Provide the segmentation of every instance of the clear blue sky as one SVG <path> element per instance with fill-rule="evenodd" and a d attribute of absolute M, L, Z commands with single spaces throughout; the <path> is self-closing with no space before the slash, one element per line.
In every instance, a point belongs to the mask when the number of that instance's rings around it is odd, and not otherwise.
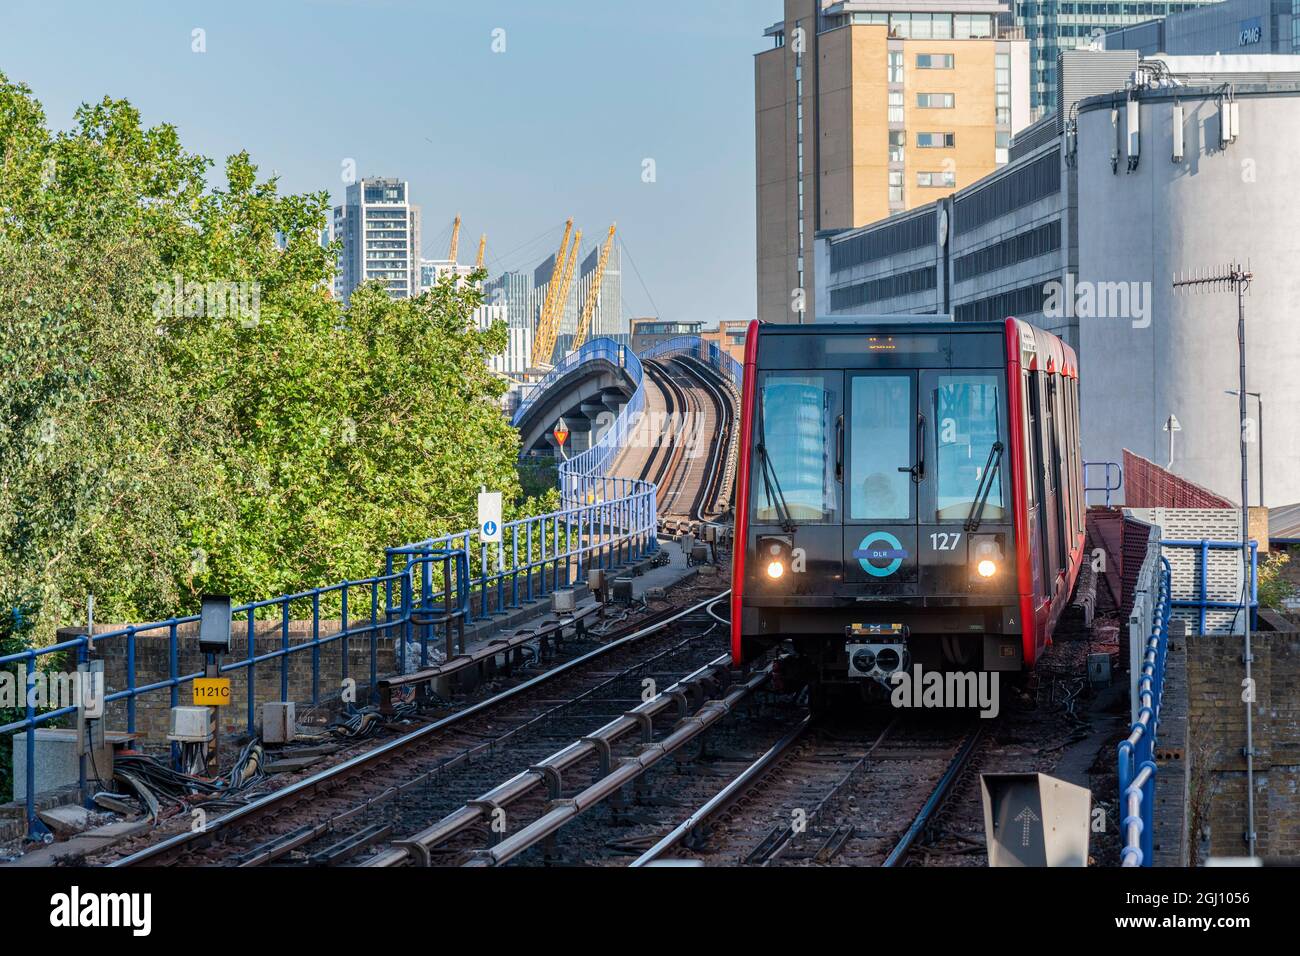
<path fill-rule="evenodd" d="M 424 212 L 424 255 L 443 255 L 453 215 L 463 214 L 461 261 L 472 261 L 479 233 L 489 233 L 489 267 L 532 267 L 557 245 L 564 219 L 572 214 L 593 241 L 616 219 L 625 242 L 624 301 L 630 312 L 707 322 L 752 317 L 755 309 L 754 248 L 753 54 L 764 48 L 762 29 L 780 17 L 780 0 L 230 0 L 204 3 L 181 0 L 6 0 L 0 18 L 0 70 L 32 87 L 55 128 L 67 128 L 77 104 L 110 95 L 131 100 L 147 123 L 173 122 L 187 148 L 216 159 L 246 147 L 264 172 L 278 171 L 283 191 L 329 190 L 336 201 L 342 194 L 341 162 L 355 157 L 359 174 L 406 177 Z M 191 52 L 192 29 L 206 30 L 206 54 Z M 642 183 L 643 159 L 656 161 L 657 183 Z M 505 53 L 493 53 L 493 30 L 505 30 Z"/>

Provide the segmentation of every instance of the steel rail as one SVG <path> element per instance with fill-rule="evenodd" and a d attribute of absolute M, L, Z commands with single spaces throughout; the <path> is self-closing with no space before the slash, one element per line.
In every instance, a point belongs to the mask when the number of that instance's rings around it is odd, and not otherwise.
<path fill-rule="evenodd" d="M 729 628 L 731 623 L 729 619 L 724 618 L 718 615 L 713 609 L 721 599 L 720 598 L 709 603 L 705 609 L 706 613 L 717 622 L 725 627 Z"/>
<path fill-rule="evenodd" d="M 542 817 L 472 860 L 471 864 L 496 865 L 512 858 L 559 828 L 576 814 L 600 801 L 721 719 L 741 700 L 767 680 L 767 672 L 758 673 L 723 698 L 706 701 L 693 715 L 685 713 L 689 695 L 702 683 L 723 674 L 730 665 L 730 654 L 723 654 L 636 707 L 481 795 L 417 834 L 397 842 L 391 850 L 362 864 L 373 867 L 398 866 L 412 860 L 422 865 L 432 865 L 431 851 L 484 819 L 490 819 L 507 806 L 545 784 L 556 805 Z M 601 757 L 603 776 L 575 798 L 560 801 L 560 786 L 564 773 L 571 767 L 593 756 Z M 611 744 L 639 729 L 646 748 L 639 757 L 615 769 L 609 762 Z M 653 719 L 674 706 L 682 710 L 682 721 L 666 739 L 655 744 L 651 737 Z"/>
<path fill-rule="evenodd" d="M 661 742 L 649 745 L 640 756 L 619 766 L 570 799 L 559 800 L 540 818 L 498 844 L 475 855 L 466 865 L 479 867 L 503 865 L 554 834 L 578 816 L 645 774 L 655 765 L 708 731 L 767 681 L 767 671 L 757 673 L 721 699 L 708 701 L 690 717 L 685 719 Z M 729 663 L 729 654 L 717 659 L 724 664 Z"/>
<path fill-rule="evenodd" d="M 666 378 L 677 392 L 683 411 L 675 433 L 672 466 L 664 489 L 665 501 L 662 507 L 667 510 L 670 502 L 677 509 L 668 513 L 683 515 L 690 521 L 695 501 L 689 501 L 684 512 L 679 506 L 691 471 L 691 460 L 687 457 L 693 440 L 691 424 L 702 415 L 697 388 L 686 388 L 678 378 L 684 371 L 674 363 L 674 367 L 664 366 L 663 371 Z"/>
<path fill-rule="evenodd" d="M 664 485 L 663 476 L 672 457 L 672 445 L 665 446 L 662 439 L 660 435 L 660 440 L 650 447 L 650 452 L 640 474 L 640 480 L 654 484 L 657 502 L 661 495 Z M 665 424 L 671 421 L 678 410 L 676 393 L 667 377 L 656 363 L 647 363 L 645 367 L 647 376 L 653 386 L 659 390 L 664 402 Z M 647 430 L 647 442 L 652 437 Z"/>
<path fill-rule="evenodd" d="M 773 765 L 785 757 L 806 735 L 814 723 L 814 717 L 810 712 L 788 734 L 752 763 L 739 775 L 628 866 L 635 868 L 643 867 L 659 859 L 666 852 L 689 838 L 696 829 L 734 803 L 754 783 L 763 777 Z"/>
<path fill-rule="evenodd" d="M 894 867 L 905 859 L 916 839 L 928 824 L 938 808 L 946 798 L 953 785 L 960 776 L 982 734 L 982 727 L 977 726 L 958 749 L 945 772 L 907 830 L 881 865 L 885 867 Z"/>
<path fill-rule="evenodd" d="M 285 842 L 282 836 L 256 848 L 248 858 L 240 857 L 240 867 L 257 866 L 282 856 L 335 830 L 338 826 L 387 801 L 399 798 L 413 788 L 425 784 L 436 776 L 475 757 L 484 751 L 501 747 L 508 740 L 548 719 L 563 709 L 587 698 L 638 671 L 680 651 L 695 641 L 708 636 L 711 628 L 648 657 L 640 657 L 630 666 L 564 702 L 555 705 L 500 735 L 480 742 L 441 762 L 432 768 L 387 789 L 312 827 L 304 827 L 294 833 L 301 835 L 308 830 L 307 839 Z M 392 832 L 382 835 L 386 840 Z"/>
<path fill-rule="evenodd" d="M 270 793 L 212 821 L 202 830 L 184 832 L 108 864 L 112 868 L 133 866 L 213 835 L 241 819 L 260 813 L 301 793 L 307 792 L 331 780 L 348 775 L 397 751 L 406 749 L 421 739 L 476 716 L 606 654 L 643 638 L 726 597 L 731 592 L 727 589 L 674 614 L 553 668 L 501 693 L 395 739 L 389 742 L 288 786 Z"/>
<path fill-rule="evenodd" d="M 704 523 L 710 520 L 704 516 L 706 507 L 711 514 L 717 514 L 716 506 L 721 492 L 724 450 L 730 444 L 729 435 L 733 424 L 734 410 L 732 404 L 708 375 L 711 368 L 690 356 L 676 356 L 674 360 L 679 367 L 684 369 L 708 391 L 715 409 L 717 419 L 711 457 L 712 461 L 708 469 L 706 481 L 702 482 L 700 490 L 693 505 L 693 516 Z"/>
<path fill-rule="evenodd" d="M 675 412 L 677 417 L 672 435 L 672 440 L 655 473 L 654 483 L 656 487 L 661 520 L 684 453 L 684 449 L 678 443 L 685 422 L 689 414 L 689 404 L 684 391 L 668 371 L 657 363 L 650 363 L 647 367 L 650 376 L 665 397 L 665 404 L 671 420 Z"/>
<path fill-rule="evenodd" d="M 887 724 L 859 759 L 841 777 L 808 813 L 806 823 L 810 824 L 817 819 L 827 805 L 841 793 L 851 780 L 852 781 L 898 725 L 899 721 L 896 717 Z M 781 856 L 793 842 L 796 835 L 791 825 L 768 853 L 761 865 L 766 867 Z"/>

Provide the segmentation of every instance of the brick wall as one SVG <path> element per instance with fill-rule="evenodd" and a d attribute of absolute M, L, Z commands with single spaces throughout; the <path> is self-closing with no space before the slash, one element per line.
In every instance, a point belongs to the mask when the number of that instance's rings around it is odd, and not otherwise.
<path fill-rule="evenodd" d="M 1243 671 L 1241 639 L 1219 635 L 1200 635 L 1187 638 L 1188 730 L 1188 797 L 1192 805 L 1202 801 L 1210 835 L 1191 833 L 1190 840 L 1201 842 L 1203 855 L 1240 856 L 1247 852 L 1243 837 L 1246 828 L 1245 705 L 1241 700 Z M 1300 860 L 1300 632 L 1262 632 L 1252 636 L 1256 698 L 1252 713 L 1255 760 L 1255 821 L 1260 856 Z"/>
<path fill-rule="evenodd" d="M 312 623 L 290 621 L 290 646 L 303 648 L 288 654 L 288 699 L 297 702 L 300 721 L 306 715 L 312 700 L 313 650 L 303 645 L 312 640 Z M 135 636 L 136 687 L 144 686 L 169 679 L 169 642 L 166 630 Z M 136 698 L 136 730 L 143 743 L 152 747 L 164 743 L 169 729 L 170 691 L 165 687 Z M 127 640 L 123 635 L 98 643 L 92 658 L 104 660 L 106 692 L 111 694 L 127 687 Z M 220 710 L 222 733 L 243 734 L 247 728 L 248 667 L 221 674 L 232 681 L 232 704 Z M 319 701 L 338 700 L 342 686 L 343 641 L 339 639 L 319 647 Z M 368 701 L 371 648 L 371 638 L 364 634 L 348 638 L 348 676 L 357 682 L 357 702 Z M 281 658 L 277 658 L 254 664 L 254 721 L 260 721 L 260 703 L 281 700 Z M 196 625 L 178 627 L 178 674 L 184 676 L 203 670 L 204 660 L 198 649 Z M 266 621 L 255 624 L 254 649 L 258 657 L 283 648 L 280 622 Z M 382 635 L 375 640 L 377 671 L 380 677 L 396 672 L 396 640 Z M 127 702 L 117 700 L 106 707 L 108 730 L 127 730 Z M 230 655 L 222 660 L 226 663 L 246 659 L 248 640 L 241 621 L 236 623 Z M 323 638 L 339 633 L 340 621 L 321 621 L 319 634 Z M 193 704 L 190 683 L 178 687 L 178 705 Z M 60 632 L 60 640 L 82 633 L 85 629 L 66 629 Z M 120 625 L 96 627 L 96 632 L 117 629 Z M 430 641 L 431 648 L 441 644 Z"/>

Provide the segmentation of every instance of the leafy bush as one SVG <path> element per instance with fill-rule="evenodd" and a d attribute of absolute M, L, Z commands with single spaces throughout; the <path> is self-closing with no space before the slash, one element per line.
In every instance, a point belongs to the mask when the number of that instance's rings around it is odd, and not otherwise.
<path fill-rule="evenodd" d="M 1290 561 L 1290 554 L 1285 549 L 1269 553 L 1258 565 L 1257 576 L 1258 599 L 1260 606 L 1280 611 L 1288 610 L 1283 603 L 1285 599 L 1294 596 L 1296 589 L 1295 585 L 1285 577 L 1285 570 Z"/>

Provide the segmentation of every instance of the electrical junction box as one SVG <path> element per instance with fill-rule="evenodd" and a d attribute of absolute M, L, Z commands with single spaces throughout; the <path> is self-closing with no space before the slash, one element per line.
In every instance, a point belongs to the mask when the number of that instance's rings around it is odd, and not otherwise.
<path fill-rule="evenodd" d="M 170 730 L 167 739 L 183 743 L 205 743 L 213 740 L 213 734 L 210 708 L 198 706 L 178 706 L 170 710 Z"/>
<path fill-rule="evenodd" d="M 292 742 L 296 734 L 296 707 L 294 702 L 278 702 L 266 702 L 262 704 L 262 741 L 267 744 L 286 744 Z"/>
<path fill-rule="evenodd" d="M 618 577 L 614 579 L 612 587 L 612 599 L 615 604 L 626 605 L 630 605 L 633 600 L 633 580 L 629 577 Z"/>
<path fill-rule="evenodd" d="M 1090 683 L 1096 686 L 1105 686 L 1111 683 L 1111 664 L 1110 655 L 1105 653 L 1092 653 L 1087 656 L 1087 670 Z"/>
<path fill-rule="evenodd" d="M 576 599 L 575 592 L 571 589 L 562 589 L 551 592 L 552 612 L 559 615 L 573 614 L 576 606 Z"/>

